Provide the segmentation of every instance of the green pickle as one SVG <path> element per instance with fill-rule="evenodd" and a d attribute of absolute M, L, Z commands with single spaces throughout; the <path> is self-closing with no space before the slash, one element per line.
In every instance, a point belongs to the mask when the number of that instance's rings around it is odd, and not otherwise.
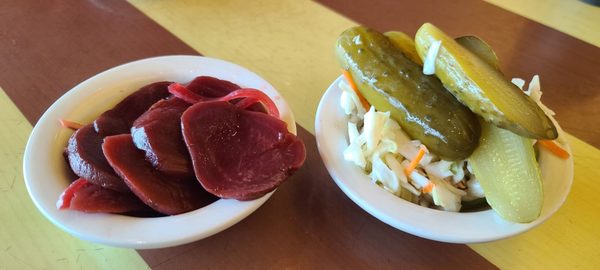
<path fill-rule="evenodd" d="M 457 43 L 458 43 L 470 51 L 477 56 L 486 63 L 493 67 L 496 70 L 500 71 L 499 61 L 497 56 L 491 47 L 485 42 L 479 38 L 475 36 L 463 36 L 455 39 Z"/>
<path fill-rule="evenodd" d="M 447 160 L 459 160 L 467 158 L 477 146 L 480 136 L 481 128 L 476 116 L 445 89 L 439 79 L 434 76 L 423 75 L 421 66 L 412 61 L 384 35 L 368 28 L 359 26 L 351 28 L 343 32 L 337 40 L 336 49 L 337 57 L 343 68 L 347 70 L 352 74 L 354 81 L 362 95 L 379 111 L 389 111 L 391 115 L 411 138 L 420 140 L 432 152 Z"/>
<path fill-rule="evenodd" d="M 489 45 L 479 38 L 475 36 L 463 36 L 455 39 L 457 43 L 458 43 L 475 54 L 487 63 L 493 66 L 495 69 L 500 70 L 498 58 Z M 397 31 L 388 31 L 383 34 L 398 48 L 412 61 L 422 66 L 423 62 L 416 50 L 416 46 L 413 38 L 403 32 Z"/>
<path fill-rule="evenodd" d="M 510 131 L 499 128 L 481 119 L 482 133 L 479 145 L 468 160 L 484 191 L 487 198 L 482 198 L 462 203 L 461 211 L 471 211 L 479 209 L 489 204 L 499 215 L 510 221 L 524 223 L 530 222 L 539 217 L 543 204 L 543 186 L 541 180 L 541 176 L 534 148 L 531 139 L 522 137 Z M 500 72 L 499 61 L 495 53 L 488 44 L 473 35 L 455 39 L 458 43 L 472 52 L 490 66 Z"/>
<path fill-rule="evenodd" d="M 479 147 L 473 153 L 468 160 L 486 196 L 487 202 L 500 216 L 510 221 L 522 223 L 530 222 L 539 217 L 543 204 L 543 190 L 540 170 L 537 163 L 531 139 L 520 136 L 508 130 L 499 128 L 490 123 L 482 121 L 482 134 Z"/>
<path fill-rule="evenodd" d="M 421 59 L 416 50 L 415 44 L 413 38 L 402 32 L 396 31 L 391 31 L 383 33 L 391 42 L 395 46 L 401 50 L 404 54 L 407 57 L 414 62 L 422 66 L 423 63 Z"/>
<path fill-rule="evenodd" d="M 535 102 L 526 96 L 519 88 L 503 77 L 502 73 L 493 65 L 486 64 L 486 57 L 479 57 L 473 52 L 461 45 L 431 24 L 425 23 L 417 32 L 415 39 L 416 48 L 419 55 L 424 59 L 432 43 L 436 41 L 441 41 L 441 46 L 435 61 L 435 73 L 447 89 L 453 93 L 462 103 L 466 105 L 474 112 L 495 125 L 526 137 L 538 139 L 555 139 L 558 135 L 556 128 L 552 122 Z"/>

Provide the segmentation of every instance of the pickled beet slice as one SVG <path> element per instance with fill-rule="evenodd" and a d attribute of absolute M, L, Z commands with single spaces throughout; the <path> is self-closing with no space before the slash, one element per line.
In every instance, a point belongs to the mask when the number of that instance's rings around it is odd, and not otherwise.
<path fill-rule="evenodd" d="M 167 175 L 185 178 L 194 176 L 191 160 L 183 139 L 181 131 L 181 115 L 191 105 L 175 97 L 171 97 L 157 102 L 147 111 L 138 118 L 132 125 L 131 132 L 135 146 L 139 149 L 145 151 L 146 160 L 150 162 L 157 170 Z"/>
<path fill-rule="evenodd" d="M 102 187 L 122 192 L 130 192 L 130 190 L 122 179 L 114 171 L 107 161 L 102 151 L 103 137 L 96 132 L 91 124 L 87 124 L 73 133 L 68 142 L 66 152 L 70 167 L 76 175 Z"/>
<path fill-rule="evenodd" d="M 82 178 L 78 178 L 78 179 L 72 182 L 59 197 L 59 199 L 57 202 L 57 208 L 62 210 L 63 209 L 69 209 L 71 205 L 71 202 L 74 197 L 75 193 L 83 187 L 91 183 L 88 181 Z"/>
<path fill-rule="evenodd" d="M 61 195 L 57 204 L 58 209 L 69 209 L 92 213 L 118 213 L 141 212 L 150 212 L 151 209 L 137 198 L 133 193 L 123 193 L 101 187 L 90 182 L 82 178 L 80 178 L 70 184 L 67 188 Z"/>
<path fill-rule="evenodd" d="M 241 109 L 227 102 L 221 101 L 210 101 L 197 103 L 186 110 L 182 116 L 182 128 L 184 138 L 192 159 L 195 175 L 205 189 L 213 194 L 222 198 L 231 198 L 241 200 L 250 200 L 258 198 L 273 190 L 302 165 L 305 159 L 305 148 L 303 142 L 294 135 L 288 132 L 285 122 L 266 114 Z"/>
<path fill-rule="evenodd" d="M 134 144 L 131 135 L 125 134 L 106 137 L 102 146 L 103 151 L 108 161 L 118 174 L 122 177 L 133 192 L 139 198 L 146 204 L 161 214 L 174 215 L 183 213 L 197 209 L 215 201 L 217 199 L 205 191 L 199 183 L 194 178 L 184 179 L 174 179 L 161 173 L 153 168 L 151 164 L 145 160 L 145 156 L 144 151 L 137 149 Z"/>
<path fill-rule="evenodd" d="M 187 102 L 192 104 L 200 102 L 215 101 L 230 101 L 234 104 L 243 109 L 249 108 L 256 103 L 262 103 L 267 113 L 276 118 L 279 118 L 279 112 L 274 102 L 263 92 L 259 90 L 251 88 L 244 88 L 238 89 L 224 96 L 217 98 L 208 98 L 192 91 L 188 88 L 178 83 L 174 83 L 168 86 L 169 92 L 175 96 Z M 263 108 L 259 107 L 258 111 L 262 111 Z"/>
<path fill-rule="evenodd" d="M 167 99 L 158 101 L 138 118 L 134 121 L 131 131 L 136 148 L 146 151 L 146 159 L 151 162 L 154 167 L 165 174 L 181 178 L 194 177 L 194 174 L 190 157 L 182 137 L 180 118 L 182 114 L 190 105 L 182 100 L 172 96 Z M 233 91 L 241 87 L 228 81 L 222 80 L 207 76 L 198 76 L 188 84 L 186 90 L 195 95 L 205 98 L 216 98 L 224 96 Z"/>
<path fill-rule="evenodd" d="M 207 76 L 198 76 L 193 80 L 186 86 L 189 90 L 201 96 L 209 98 L 215 98 L 224 96 L 233 91 L 242 88 L 239 86 L 231 82 L 225 80 L 221 80 L 213 77 Z"/>
<path fill-rule="evenodd" d="M 167 88 L 172 82 L 156 82 L 145 86 L 128 96 L 116 105 L 116 106 L 100 115 L 94 122 L 94 129 L 103 137 L 112 135 L 129 133 L 133 122 L 142 114 L 156 102 L 169 96 L 170 95 Z"/>

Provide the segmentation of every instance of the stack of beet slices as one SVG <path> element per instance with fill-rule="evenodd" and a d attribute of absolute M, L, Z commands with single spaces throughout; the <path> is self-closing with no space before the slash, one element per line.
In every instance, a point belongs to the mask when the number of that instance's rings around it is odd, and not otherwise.
<path fill-rule="evenodd" d="M 259 90 L 240 87 L 230 82 L 201 75 L 185 86 L 169 82 L 157 82 L 143 87 L 123 100 L 112 109 L 103 113 L 93 123 L 78 128 L 70 138 L 65 151 L 70 167 L 79 178 L 64 191 L 56 205 L 61 209 L 70 209 L 88 212 L 120 213 L 149 216 L 158 214 L 173 215 L 191 211 L 209 204 L 220 198 L 243 200 L 251 200 L 261 197 L 277 187 L 303 164 L 305 157 L 305 150 L 303 142 L 287 130 L 286 123 L 279 119 L 279 112 L 271 99 Z"/>

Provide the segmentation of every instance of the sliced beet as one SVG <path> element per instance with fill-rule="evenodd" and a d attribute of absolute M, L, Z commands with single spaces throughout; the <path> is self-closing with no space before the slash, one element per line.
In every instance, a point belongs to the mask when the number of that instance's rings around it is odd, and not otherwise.
<path fill-rule="evenodd" d="M 171 97 L 167 99 L 159 101 L 137 119 L 132 125 L 131 132 L 135 146 L 139 149 L 145 151 L 146 158 L 157 170 L 162 172 L 167 175 L 185 178 L 194 177 L 190 156 L 184 143 L 181 131 L 181 116 L 190 104 L 176 97 Z"/>
<path fill-rule="evenodd" d="M 194 177 L 194 174 L 189 154 L 182 138 L 180 118 L 182 114 L 191 104 L 175 97 L 170 97 L 165 100 L 158 101 L 137 119 L 135 120 L 131 129 L 131 133 L 136 147 L 146 152 L 146 159 L 151 162 L 154 167 L 165 174 L 179 178 L 183 178 Z M 216 98 L 224 96 L 235 90 L 239 89 L 239 86 L 230 82 L 207 76 L 200 76 L 189 82 L 186 88 L 193 94 L 205 98 Z"/>
<path fill-rule="evenodd" d="M 66 151 L 69 163 L 71 168 L 76 175 L 102 187 L 122 192 L 130 192 L 130 190 L 122 179 L 114 171 L 107 161 L 102 151 L 103 137 L 96 132 L 91 124 L 87 124 L 73 133 L 68 142 Z"/>
<path fill-rule="evenodd" d="M 231 82 L 225 80 L 221 80 L 213 77 L 207 76 L 198 76 L 187 85 L 186 87 L 190 90 L 199 95 L 210 98 L 215 98 L 224 96 L 233 91 L 242 88 L 239 86 Z"/>
<path fill-rule="evenodd" d="M 221 80 L 213 77 L 207 76 L 199 76 L 186 85 L 186 88 L 197 94 L 202 96 L 206 98 L 215 98 L 222 97 L 234 91 L 243 88 L 238 85 L 229 81 L 225 80 Z M 263 105 L 258 103 L 255 103 L 246 109 L 259 112 L 267 112 Z M 231 102 L 235 103 L 240 100 L 234 100 Z"/>
<path fill-rule="evenodd" d="M 78 179 L 72 182 L 62 193 L 59 197 L 59 199 L 56 204 L 58 209 L 68 209 L 70 208 L 72 199 L 73 199 L 76 192 L 86 185 L 90 183 L 90 182 L 82 178 L 78 178 Z"/>
<path fill-rule="evenodd" d="M 224 96 L 216 98 L 209 98 L 198 94 L 192 91 L 188 88 L 178 83 L 174 83 L 168 86 L 169 92 L 178 98 L 182 99 L 188 103 L 193 104 L 200 102 L 215 101 L 228 101 L 240 108 L 254 111 L 265 112 L 274 117 L 279 118 L 279 111 L 276 105 L 270 97 L 265 93 L 257 89 L 249 88 L 244 88 L 238 89 Z M 253 108 L 255 105 L 260 105 L 257 107 Z M 262 105 L 258 104 L 262 102 Z"/>
<path fill-rule="evenodd" d="M 155 82 L 141 88 L 121 101 L 116 106 L 100 115 L 94 122 L 94 127 L 97 132 L 104 137 L 107 136 L 119 134 L 129 133 L 132 123 L 151 106 L 158 101 L 167 97 L 170 95 L 167 88 L 172 82 Z"/>
<path fill-rule="evenodd" d="M 145 160 L 145 156 L 144 152 L 136 148 L 133 142 L 131 135 L 126 134 L 112 136 L 106 137 L 102 146 L 103 151 L 110 164 L 115 170 L 125 181 L 132 191 L 136 195 L 146 204 L 158 212 L 169 215 L 179 214 L 194 210 L 213 202 L 216 198 L 204 190 L 200 184 L 194 178 L 186 179 L 173 179 L 155 170 L 149 162 Z"/>
<path fill-rule="evenodd" d="M 263 113 L 243 110 L 227 102 L 217 101 L 196 103 L 182 114 L 182 128 L 185 141 L 191 156 L 196 176 L 204 188 L 213 194 L 222 198 L 231 198 L 241 200 L 250 200 L 258 198 L 273 190 L 304 163 L 305 155 L 304 143 L 294 135 L 288 132 L 285 122 Z"/>
<path fill-rule="evenodd" d="M 133 193 L 123 193 L 101 187 L 90 182 L 82 178 L 79 178 L 68 186 L 66 190 L 61 195 L 57 204 L 58 209 L 69 209 L 93 213 L 118 213 L 141 212 L 150 212 L 151 209 L 137 198 Z"/>

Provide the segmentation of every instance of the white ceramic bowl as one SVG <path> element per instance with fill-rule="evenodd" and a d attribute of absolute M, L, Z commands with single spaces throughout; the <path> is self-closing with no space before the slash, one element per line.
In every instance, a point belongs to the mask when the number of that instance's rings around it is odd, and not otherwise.
<path fill-rule="evenodd" d="M 436 210 L 413 204 L 393 195 L 371 182 L 367 175 L 358 167 L 343 159 L 343 151 L 347 146 L 347 118 L 340 106 L 341 89 L 337 85 L 344 78 L 338 77 L 327 90 L 320 102 L 317 112 L 315 125 L 318 148 L 327 169 L 334 180 L 347 196 L 367 212 L 391 226 L 411 234 L 434 240 L 455 243 L 473 243 L 491 241 L 515 235 L 528 230 L 542 223 L 555 213 L 564 202 L 570 190 L 573 177 L 573 159 L 563 160 L 545 151 L 540 152 L 540 165 L 543 179 L 544 201 L 542 212 L 540 217 L 534 221 L 526 224 L 514 223 L 504 220 L 492 210 L 466 213 L 455 213 Z M 571 148 L 567 146 L 569 153 Z"/>
<path fill-rule="evenodd" d="M 56 203 L 59 196 L 68 185 L 68 166 L 63 157 L 62 152 L 72 131 L 59 125 L 58 119 L 62 118 L 82 123 L 90 123 L 100 114 L 113 106 L 129 94 L 149 83 L 166 80 L 185 83 L 200 75 L 206 75 L 231 81 L 243 87 L 252 87 L 263 91 L 273 99 L 291 132 L 297 133 L 293 115 L 285 101 L 271 85 L 259 76 L 240 66 L 221 60 L 198 56 L 165 56 L 136 61 L 107 70 L 79 84 L 62 96 L 44 113 L 35 126 L 27 144 L 24 157 L 24 175 L 27 189 L 33 201 L 42 214 L 59 227 L 80 238 L 94 242 L 115 246 L 142 249 L 166 247 L 184 244 L 204 238 L 226 229 L 249 215 L 265 202 L 272 193 L 252 201 L 241 202 L 236 200 L 221 199 L 203 208 L 180 215 L 152 218 L 140 218 L 110 214 L 91 214 L 69 210 L 57 210 Z"/>

